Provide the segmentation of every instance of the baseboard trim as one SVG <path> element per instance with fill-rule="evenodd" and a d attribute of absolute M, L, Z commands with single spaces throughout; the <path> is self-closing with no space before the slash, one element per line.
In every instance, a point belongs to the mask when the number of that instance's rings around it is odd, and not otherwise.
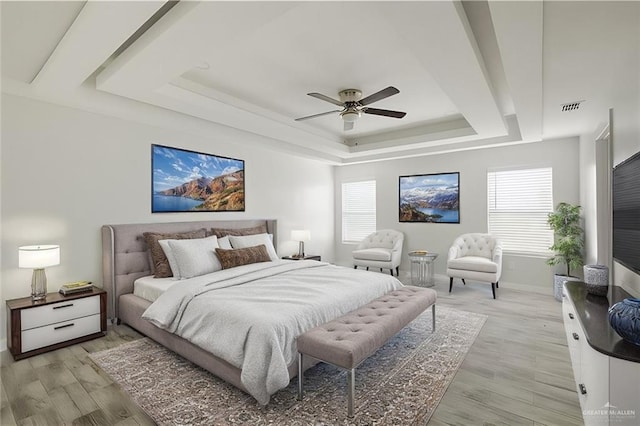
<path fill-rule="evenodd" d="M 505 288 L 546 295 L 553 296 L 553 282 L 549 282 L 547 286 L 539 286 L 527 284 L 516 283 L 504 281 L 500 281 L 499 284 L 501 288 Z M 411 275 L 410 270 L 406 270 L 400 269 L 400 276 L 398 277 L 404 284 L 409 285 L 411 284 Z M 438 274 L 434 274 L 434 279 L 436 283 L 441 282 L 445 283 L 448 287 L 449 279 L 448 275 Z M 337 266 L 353 267 L 353 264 L 336 263 Z"/>
<path fill-rule="evenodd" d="M 548 287 L 545 287 L 532 285 L 503 281 L 499 281 L 500 288 L 505 288 L 546 295 L 553 296 L 553 283 L 551 282 Z M 435 277 L 436 282 L 445 282 L 448 287 L 449 280 L 449 276 L 440 274 L 435 274 L 434 279 Z"/>

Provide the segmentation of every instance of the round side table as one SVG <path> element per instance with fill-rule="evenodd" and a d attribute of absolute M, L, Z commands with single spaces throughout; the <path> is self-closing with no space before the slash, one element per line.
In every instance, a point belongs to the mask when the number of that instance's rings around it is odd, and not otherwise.
<path fill-rule="evenodd" d="M 413 251 L 408 253 L 411 264 L 411 281 L 413 286 L 428 287 L 434 287 L 434 271 L 433 262 L 438 256 L 438 254 L 425 251 Z"/>

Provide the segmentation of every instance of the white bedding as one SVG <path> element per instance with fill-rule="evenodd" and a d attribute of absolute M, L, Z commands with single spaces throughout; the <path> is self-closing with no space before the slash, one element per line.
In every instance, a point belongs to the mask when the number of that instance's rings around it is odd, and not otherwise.
<path fill-rule="evenodd" d="M 261 404 L 267 404 L 272 394 L 289 384 L 288 366 L 294 362 L 296 353 L 295 340 L 301 333 L 355 309 L 378 297 L 402 286 L 396 278 L 389 275 L 334 266 L 321 262 L 308 260 L 295 262 L 279 261 L 260 263 L 233 268 L 181 281 L 180 285 L 169 288 L 144 312 L 143 317 L 159 327 L 175 333 L 241 369 L 241 381 L 249 393 Z"/>
<path fill-rule="evenodd" d="M 134 290 L 133 294 L 146 300 L 152 302 L 158 299 L 158 297 L 173 285 L 181 283 L 172 277 L 166 278 L 154 278 L 152 275 L 139 278 L 134 281 Z"/>

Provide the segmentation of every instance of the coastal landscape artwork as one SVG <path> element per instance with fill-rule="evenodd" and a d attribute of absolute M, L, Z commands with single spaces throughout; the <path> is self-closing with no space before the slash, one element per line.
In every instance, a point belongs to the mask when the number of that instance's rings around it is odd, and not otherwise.
<path fill-rule="evenodd" d="M 160 145 L 152 144 L 152 213 L 169 212 L 208 212 L 231 211 L 245 211 L 244 161 L 240 160 Z"/>
<path fill-rule="evenodd" d="M 459 208 L 459 172 L 448 173 L 399 176 L 399 222 L 450 223 L 460 223 Z"/>

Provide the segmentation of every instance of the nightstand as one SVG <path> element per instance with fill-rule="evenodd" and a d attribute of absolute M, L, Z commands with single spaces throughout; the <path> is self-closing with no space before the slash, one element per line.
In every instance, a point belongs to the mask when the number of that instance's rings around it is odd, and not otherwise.
<path fill-rule="evenodd" d="M 300 257 L 286 256 L 282 257 L 282 259 L 289 260 L 312 260 L 321 261 L 321 256 L 319 255 L 305 255 L 304 257 Z"/>
<path fill-rule="evenodd" d="M 94 286 L 93 290 L 66 296 L 58 293 L 48 293 L 46 299 L 35 302 L 29 297 L 7 300 L 7 325 L 8 347 L 15 360 L 21 359 L 106 335 L 106 314 L 107 292 Z"/>

